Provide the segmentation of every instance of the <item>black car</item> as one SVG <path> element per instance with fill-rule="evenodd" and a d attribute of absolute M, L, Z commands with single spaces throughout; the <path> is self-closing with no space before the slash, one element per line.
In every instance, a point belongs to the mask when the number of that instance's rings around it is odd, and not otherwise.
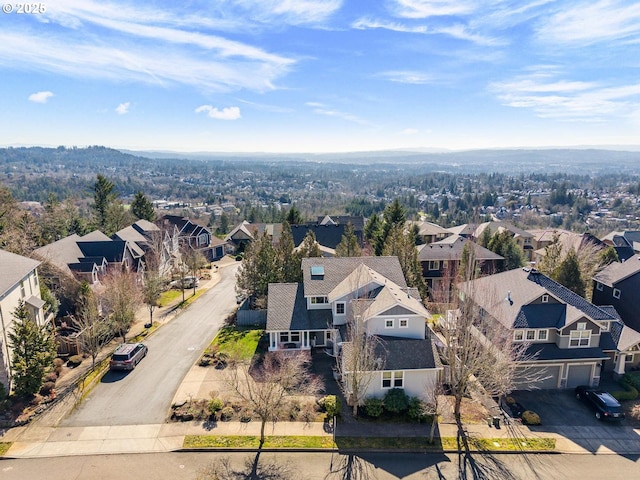
<path fill-rule="evenodd" d="M 607 420 L 618 421 L 623 419 L 625 415 L 620 404 L 617 399 L 607 392 L 583 385 L 575 388 L 575 395 L 578 400 L 582 400 L 588 404 L 595 412 L 596 419 L 601 420 Z"/>

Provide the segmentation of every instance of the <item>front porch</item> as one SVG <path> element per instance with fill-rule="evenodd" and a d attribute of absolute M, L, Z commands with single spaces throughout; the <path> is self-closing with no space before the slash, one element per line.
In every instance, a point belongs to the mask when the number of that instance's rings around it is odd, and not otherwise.
<path fill-rule="evenodd" d="M 269 351 L 290 350 L 310 350 L 313 348 L 333 348 L 336 332 L 334 329 L 326 329 L 322 330 L 281 331 L 269 331 Z"/>

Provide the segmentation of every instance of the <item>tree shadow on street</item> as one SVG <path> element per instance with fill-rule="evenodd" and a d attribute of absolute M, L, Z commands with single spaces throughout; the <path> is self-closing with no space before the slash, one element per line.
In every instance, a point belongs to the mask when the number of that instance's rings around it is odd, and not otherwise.
<path fill-rule="evenodd" d="M 202 468 L 198 473 L 197 480 L 289 480 L 300 479 L 299 474 L 294 475 L 293 470 L 288 463 L 279 462 L 275 460 L 261 460 L 261 451 L 257 451 L 254 458 L 247 457 L 242 467 L 238 468 L 234 468 L 229 457 L 224 457 Z"/>

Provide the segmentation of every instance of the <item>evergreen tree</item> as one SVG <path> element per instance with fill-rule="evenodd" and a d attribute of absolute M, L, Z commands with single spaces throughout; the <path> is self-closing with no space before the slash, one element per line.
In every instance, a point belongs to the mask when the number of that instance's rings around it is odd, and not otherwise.
<path fill-rule="evenodd" d="M 155 220 L 156 216 L 152 202 L 139 190 L 135 195 L 131 205 L 131 211 L 137 219 L 143 219 L 152 222 Z"/>
<path fill-rule="evenodd" d="M 279 282 L 280 276 L 280 271 L 278 257 L 275 249 L 270 238 L 265 231 L 261 236 L 259 236 L 247 245 L 241 265 L 236 275 L 237 283 L 237 289 L 249 296 L 254 296 L 260 298 L 266 297 L 269 283 Z"/>
<path fill-rule="evenodd" d="M 299 248 L 300 258 L 322 257 L 322 255 L 314 233 L 310 230 L 309 230 Z"/>
<path fill-rule="evenodd" d="M 386 256 L 397 256 L 399 261 L 408 286 L 418 289 L 422 298 L 427 298 L 427 287 L 423 277 L 421 265 L 418 259 L 417 251 L 414 238 L 409 232 L 405 232 L 403 226 L 397 225 L 389 232 L 382 254 Z"/>
<path fill-rule="evenodd" d="M 286 220 L 289 224 L 290 225 L 297 225 L 303 223 L 303 219 L 301 214 L 299 210 L 294 206 L 296 205 L 292 205 L 292 206 L 287 213 Z"/>
<path fill-rule="evenodd" d="M 381 241 L 382 235 L 382 222 L 379 217 L 377 213 L 369 218 L 364 228 L 364 236 L 366 241 L 370 244 L 374 251 L 375 255 L 381 255 L 383 244 Z"/>
<path fill-rule="evenodd" d="M 404 208 L 396 197 L 391 205 L 386 207 L 383 213 L 383 236 L 382 243 L 384 244 L 389 233 L 394 227 L 404 227 L 406 220 L 406 213 Z"/>
<path fill-rule="evenodd" d="M 492 234 L 491 229 L 488 224 L 482 232 L 478 240 L 478 244 L 484 248 L 488 248 L 488 246 L 491 240 Z"/>
<path fill-rule="evenodd" d="M 361 250 L 352 224 L 348 223 L 346 227 L 343 235 L 339 244 L 337 245 L 335 253 L 337 257 L 354 257 L 361 256 Z"/>
<path fill-rule="evenodd" d="M 295 251 L 295 248 L 290 225 L 284 221 L 281 235 L 276 248 L 278 260 L 280 267 L 279 281 L 286 283 L 295 283 L 302 280 L 301 261 L 299 253 Z"/>
<path fill-rule="evenodd" d="M 575 293 L 581 296 L 585 296 L 586 285 L 582 278 L 577 255 L 575 250 L 571 249 L 567 254 L 563 261 L 559 264 L 553 276 L 554 280 L 563 285 Z"/>
<path fill-rule="evenodd" d="M 107 223 L 107 213 L 110 205 L 115 201 L 117 197 L 114 191 L 115 184 L 99 173 L 92 188 L 94 201 L 92 208 L 94 212 L 95 222 L 99 229 L 104 229 Z"/>
<path fill-rule="evenodd" d="M 495 253 L 504 257 L 502 268 L 498 268 L 498 272 L 510 270 L 524 266 L 524 253 L 514 240 L 509 231 L 505 229 L 504 231 L 498 232 L 492 236 L 488 244 L 487 248 Z"/>
<path fill-rule="evenodd" d="M 9 343 L 12 349 L 12 366 L 15 395 L 26 397 L 33 395 L 38 392 L 43 383 L 44 377 L 47 370 L 51 365 L 56 353 L 56 346 L 53 336 L 45 326 L 39 326 L 32 318 L 24 303 L 21 299 L 17 308 L 12 314 L 14 320 L 12 330 L 8 333 Z"/>

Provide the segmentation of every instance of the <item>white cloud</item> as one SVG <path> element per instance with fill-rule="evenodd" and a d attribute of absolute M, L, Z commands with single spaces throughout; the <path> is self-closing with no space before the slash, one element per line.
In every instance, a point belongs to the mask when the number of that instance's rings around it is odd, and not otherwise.
<path fill-rule="evenodd" d="M 115 110 L 119 115 L 123 115 L 129 113 L 130 103 L 131 102 L 125 102 L 118 105 L 118 106 Z"/>
<path fill-rule="evenodd" d="M 445 35 L 456 39 L 468 41 L 481 45 L 488 46 L 496 46 L 503 45 L 507 42 L 496 37 L 487 36 L 477 33 L 472 32 L 465 24 L 458 23 L 442 26 L 408 25 L 397 21 L 377 20 L 369 18 L 361 18 L 352 23 L 352 28 L 360 30 L 373 29 L 383 29 L 403 33 L 430 35 Z"/>
<path fill-rule="evenodd" d="M 434 79 L 432 75 L 427 73 L 415 71 L 387 71 L 389 72 L 384 72 L 378 75 L 390 81 L 399 83 L 412 84 L 425 84 L 432 83 Z"/>
<path fill-rule="evenodd" d="M 47 103 L 48 99 L 54 96 L 53 92 L 49 91 L 40 91 L 29 95 L 28 100 L 35 103 L 40 103 L 42 104 Z"/>
<path fill-rule="evenodd" d="M 316 102 L 307 102 L 306 105 L 312 108 L 313 113 L 320 115 L 339 118 L 354 123 L 362 125 L 370 125 L 370 123 L 364 120 L 353 114 L 347 113 L 332 109 L 324 104 Z"/>
<path fill-rule="evenodd" d="M 419 130 L 414 128 L 406 128 L 399 133 L 402 135 L 409 135 L 409 136 L 418 134 L 419 132 Z"/>
<path fill-rule="evenodd" d="M 227 107 L 220 109 L 211 105 L 203 105 L 196 108 L 194 113 L 201 113 L 206 112 L 209 117 L 220 120 L 236 120 L 241 118 L 241 113 L 239 107 Z"/>
<path fill-rule="evenodd" d="M 292 25 L 307 24 L 317 23 L 326 21 L 331 15 L 341 8 L 344 0 L 239 0 L 238 3 L 244 7 L 251 16 L 264 22 L 271 22 L 279 20 Z"/>
<path fill-rule="evenodd" d="M 588 4 L 580 3 L 562 8 L 538 28 L 537 35 L 541 41 L 555 44 L 559 42 L 580 45 L 587 45 L 605 41 L 620 41 L 637 42 L 640 38 L 640 2 L 626 2 L 618 0 L 600 0 Z"/>
<path fill-rule="evenodd" d="M 395 15 L 406 18 L 425 18 L 433 16 L 441 16 L 466 15 L 474 13 L 481 5 L 477 1 L 471 0 L 395 0 L 389 7 Z"/>
<path fill-rule="evenodd" d="M 615 117 L 628 117 L 640 110 L 640 83 L 628 85 L 607 85 L 602 82 L 589 82 L 558 79 L 559 73 L 542 66 L 539 71 L 524 75 L 502 82 L 494 82 L 488 87 L 506 106 L 531 109 L 540 117 L 573 121 L 600 122 Z"/>

